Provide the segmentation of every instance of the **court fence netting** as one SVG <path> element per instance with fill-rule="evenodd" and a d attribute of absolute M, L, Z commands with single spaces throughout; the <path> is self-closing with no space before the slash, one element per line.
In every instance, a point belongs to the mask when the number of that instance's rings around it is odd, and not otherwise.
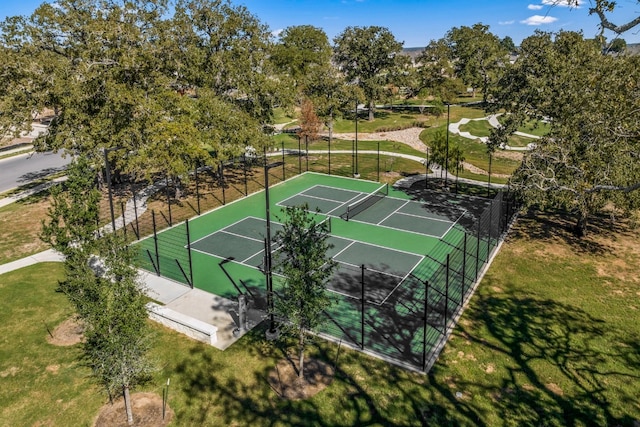
<path fill-rule="evenodd" d="M 349 277 L 361 277 L 359 297 L 332 293 L 335 302 L 326 313 L 326 321 L 320 330 L 322 336 L 415 370 L 428 371 L 436 359 L 482 274 L 517 212 L 517 200 L 511 192 L 499 191 L 476 221 L 474 228 L 457 224 L 444 236 L 412 273 L 387 296 L 380 295 L 376 274 L 369 274 L 363 265 Z M 265 170 L 272 185 L 309 170 L 323 172 L 309 167 L 309 157 L 302 151 L 292 153 L 284 148 L 268 157 L 243 155 L 222 161 L 214 168 L 195 165 L 187 183 L 161 176 L 154 186 L 121 185 L 114 190 L 113 216 L 106 221 L 132 243 L 151 236 L 153 242 L 137 252 L 139 265 L 146 270 L 193 288 L 198 286 L 194 279 L 189 228 L 189 218 L 264 189 Z M 365 209 L 382 197 L 382 189 L 363 199 Z M 254 308 L 266 310 L 264 295 L 256 295 Z M 334 169 L 333 174 L 351 176 L 352 170 L 341 173 Z M 240 292 L 247 288 L 237 285 Z M 258 288 L 257 293 L 267 292 Z"/>
<path fill-rule="evenodd" d="M 321 330 L 323 336 L 414 370 L 428 371 L 435 361 L 473 292 L 480 277 L 507 231 L 517 211 L 516 201 L 511 193 L 499 192 L 479 218 L 474 231 L 457 225 L 447 234 L 409 276 L 388 295 L 380 295 L 380 288 L 376 282 L 376 276 L 367 274 L 367 267 L 361 266 L 361 274 L 354 272 L 348 276 L 361 277 L 359 297 L 337 294 L 333 294 L 336 301 L 326 313 L 327 321 Z"/>

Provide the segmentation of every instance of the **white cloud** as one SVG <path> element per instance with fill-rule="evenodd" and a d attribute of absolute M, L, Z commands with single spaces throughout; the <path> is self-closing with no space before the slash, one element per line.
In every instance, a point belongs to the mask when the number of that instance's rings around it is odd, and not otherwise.
<path fill-rule="evenodd" d="M 498 24 L 501 25 L 511 25 L 516 21 L 512 20 L 508 20 L 510 21 L 499 21 Z"/>
<path fill-rule="evenodd" d="M 285 30 L 281 28 L 282 29 L 277 29 L 272 31 L 271 34 L 274 37 L 279 37 L 280 35 L 280 34 Z"/>
<path fill-rule="evenodd" d="M 579 7 L 583 5 L 585 2 L 585 0 L 542 0 L 542 5 L 551 6 L 573 7 Z M 577 6 L 576 5 L 577 2 Z"/>
<path fill-rule="evenodd" d="M 541 5 L 533 4 L 529 4 L 527 8 L 530 10 L 539 10 L 543 8 L 545 6 Z"/>
<path fill-rule="evenodd" d="M 520 23 L 532 26 L 536 26 L 545 24 L 549 24 L 554 22 L 557 21 L 557 18 L 550 16 L 546 16 L 534 15 L 524 20 L 520 21 Z"/>

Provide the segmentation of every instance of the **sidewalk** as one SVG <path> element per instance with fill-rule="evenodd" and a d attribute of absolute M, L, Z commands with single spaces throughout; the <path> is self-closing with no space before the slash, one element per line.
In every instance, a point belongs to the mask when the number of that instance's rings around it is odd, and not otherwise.
<path fill-rule="evenodd" d="M 177 312 L 217 327 L 217 342 L 212 345 L 223 351 L 241 338 L 246 332 L 259 324 L 264 319 L 265 314 L 257 310 L 248 309 L 247 318 L 248 330 L 239 328 L 238 309 L 237 302 L 197 289 L 192 289 L 185 285 L 153 274 L 139 268 L 139 277 L 144 287 L 145 294 L 150 298 Z M 46 262 L 64 262 L 63 256 L 52 249 L 44 251 L 0 266 L 0 275 L 39 263 Z"/>

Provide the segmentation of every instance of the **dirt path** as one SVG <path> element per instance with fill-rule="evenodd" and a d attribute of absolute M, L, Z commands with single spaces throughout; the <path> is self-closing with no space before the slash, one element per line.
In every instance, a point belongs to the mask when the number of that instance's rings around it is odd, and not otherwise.
<path fill-rule="evenodd" d="M 425 129 L 413 127 L 415 128 L 411 128 L 395 131 L 384 132 L 364 133 L 358 133 L 358 139 L 364 141 L 377 141 L 386 140 L 403 143 L 410 146 L 415 149 L 421 151 L 426 151 L 426 145 L 420 140 L 419 135 Z M 355 133 L 334 133 L 332 137 L 339 139 L 351 140 L 355 139 Z"/>

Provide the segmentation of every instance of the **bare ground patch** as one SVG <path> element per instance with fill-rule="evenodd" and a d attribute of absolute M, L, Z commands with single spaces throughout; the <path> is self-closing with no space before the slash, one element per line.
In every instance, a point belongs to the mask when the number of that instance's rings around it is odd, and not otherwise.
<path fill-rule="evenodd" d="M 305 361 L 304 370 L 304 379 L 298 379 L 298 371 L 291 360 L 287 357 L 279 361 L 276 366 L 268 375 L 268 381 L 274 391 L 283 399 L 298 400 L 309 398 L 315 395 L 324 389 L 332 382 L 334 374 L 334 368 L 325 362 L 315 359 L 310 359 Z"/>
<path fill-rule="evenodd" d="M 163 420 L 163 402 L 162 397 L 152 393 L 135 393 L 131 395 L 132 406 L 132 410 L 134 422 L 132 426 L 139 427 L 160 427 L 167 426 L 175 416 L 173 411 L 167 404 Z M 93 427 L 131 427 L 127 422 L 123 398 L 119 398 L 113 404 L 109 403 L 103 405 Z"/>
<path fill-rule="evenodd" d="M 82 342 L 84 330 L 84 326 L 75 316 L 64 321 L 47 335 L 47 340 L 50 344 L 58 346 L 70 346 Z"/>

